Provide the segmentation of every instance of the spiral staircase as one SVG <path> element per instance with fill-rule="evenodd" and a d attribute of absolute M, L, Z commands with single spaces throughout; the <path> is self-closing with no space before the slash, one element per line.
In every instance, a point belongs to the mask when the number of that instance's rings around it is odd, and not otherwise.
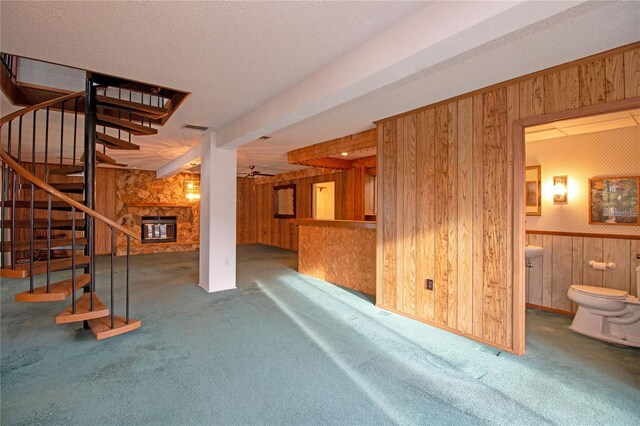
<path fill-rule="evenodd" d="M 55 317 L 56 324 L 82 323 L 100 340 L 135 330 L 141 326 L 141 321 L 130 317 L 130 267 L 129 256 L 131 239 L 139 240 L 140 236 L 94 210 L 96 166 L 124 167 L 107 154 L 112 150 L 136 150 L 140 147 L 132 142 L 132 137 L 157 134 L 155 126 L 162 126 L 189 93 L 86 71 L 86 90 L 73 93 L 51 88 L 22 84 L 17 80 L 17 57 L 2 53 L 2 90 L 13 103 L 27 107 L 0 118 L 1 166 L 0 231 L 0 277 L 23 279 L 26 290 L 15 295 L 15 301 L 29 303 L 44 302 L 55 303 L 70 299 L 70 304 Z M 108 304 L 103 303 L 96 291 L 95 229 L 97 223 L 103 223 L 109 229 L 111 246 L 109 275 L 110 292 Z M 126 240 L 126 262 L 115 261 L 117 233 L 124 235 Z"/>

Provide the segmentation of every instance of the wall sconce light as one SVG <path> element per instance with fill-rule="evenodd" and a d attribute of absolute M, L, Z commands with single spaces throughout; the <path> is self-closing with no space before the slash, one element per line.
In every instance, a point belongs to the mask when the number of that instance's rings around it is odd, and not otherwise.
<path fill-rule="evenodd" d="M 553 198 L 554 204 L 568 203 L 567 191 L 568 185 L 567 186 L 568 176 L 553 176 Z"/>
<path fill-rule="evenodd" d="M 189 177 L 185 177 L 183 184 L 183 188 L 186 198 L 190 201 L 195 201 L 200 199 L 200 182 L 198 178 L 196 178 L 195 174 L 190 174 Z"/>

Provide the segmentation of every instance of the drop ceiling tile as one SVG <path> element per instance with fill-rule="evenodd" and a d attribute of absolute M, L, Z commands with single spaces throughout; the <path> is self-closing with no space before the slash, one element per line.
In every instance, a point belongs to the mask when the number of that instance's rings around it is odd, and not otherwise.
<path fill-rule="evenodd" d="M 526 134 L 525 137 L 525 141 L 528 142 L 562 137 L 567 136 L 563 132 L 557 129 L 552 129 L 548 130 L 544 130 Z"/>
<path fill-rule="evenodd" d="M 621 111 L 623 112 L 618 112 L 578 118 L 574 119 L 566 120 L 559 121 L 554 123 L 554 127 L 562 129 L 563 128 L 579 126 L 595 123 L 614 120 L 626 118 L 630 117 L 629 111 Z"/>
<path fill-rule="evenodd" d="M 535 126 L 531 126 L 526 128 L 525 131 L 526 134 L 533 133 L 546 130 L 550 130 L 555 129 L 555 127 L 553 123 L 545 123 L 547 124 L 543 124 Z"/>
<path fill-rule="evenodd" d="M 566 135 L 574 135 L 615 129 L 619 128 L 636 126 L 637 124 L 635 120 L 628 114 L 625 118 L 591 123 L 577 126 L 565 127 L 561 129 Z"/>

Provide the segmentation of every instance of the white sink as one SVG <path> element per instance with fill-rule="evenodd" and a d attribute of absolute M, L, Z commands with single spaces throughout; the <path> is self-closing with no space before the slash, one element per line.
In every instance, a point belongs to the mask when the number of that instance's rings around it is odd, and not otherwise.
<path fill-rule="evenodd" d="M 526 245 L 525 248 L 525 258 L 528 258 L 526 259 L 542 256 L 543 252 L 543 247 L 532 245 Z"/>

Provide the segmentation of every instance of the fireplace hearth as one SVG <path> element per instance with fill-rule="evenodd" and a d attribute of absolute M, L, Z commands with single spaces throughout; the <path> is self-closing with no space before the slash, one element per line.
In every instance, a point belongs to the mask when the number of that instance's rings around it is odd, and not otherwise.
<path fill-rule="evenodd" d="M 177 242 L 177 216 L 143 216 L 141 220 L 141 230 L 142 242 L 143 244 L 154 243 L 160 243 Z"/>

